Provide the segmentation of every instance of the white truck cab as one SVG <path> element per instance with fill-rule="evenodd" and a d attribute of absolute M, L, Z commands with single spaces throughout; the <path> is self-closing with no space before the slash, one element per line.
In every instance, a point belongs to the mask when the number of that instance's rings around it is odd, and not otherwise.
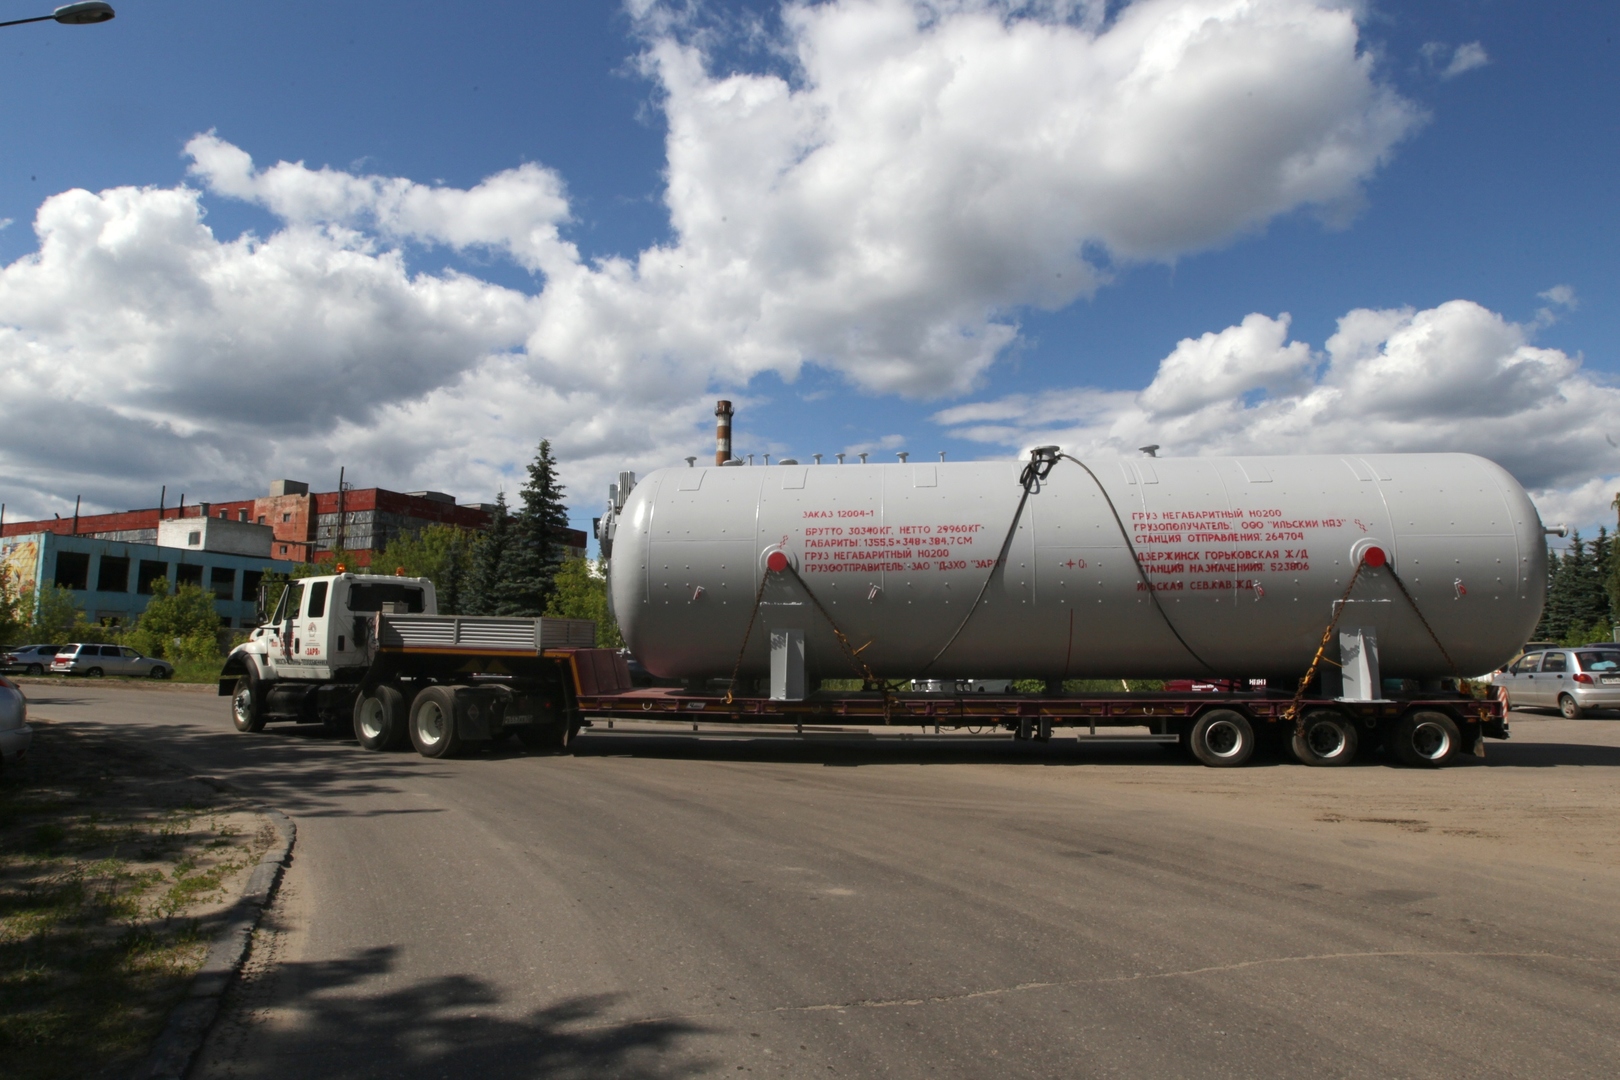
<path fill-rule="evenodd" d="M 362 667 L 368 663 L 366 644 L 372 617 L 377 612 L 400 614 L 437 614 L 433 582 L 425 578 L 344 573 L 293 580 L 285 587 L 274 610 L 235 652 L 251 658 L 260 679 L 327 681 L 338 677 L 341 669 Z"/>

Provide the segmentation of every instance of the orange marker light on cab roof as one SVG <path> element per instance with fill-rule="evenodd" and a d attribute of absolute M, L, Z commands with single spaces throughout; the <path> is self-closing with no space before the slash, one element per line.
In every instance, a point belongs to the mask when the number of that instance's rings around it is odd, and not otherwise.
<path fill-rule="evenodd" d="M 344 564 L 338 563 L 340 564 L 336 564 L 335 571 L 338 575 L 346 572 L 346 568 Z"/>
<path fill-rule="evenodd" d="M 396 567 L 395 576 L 405 576 L 405 568 L 402 566 Z"/>

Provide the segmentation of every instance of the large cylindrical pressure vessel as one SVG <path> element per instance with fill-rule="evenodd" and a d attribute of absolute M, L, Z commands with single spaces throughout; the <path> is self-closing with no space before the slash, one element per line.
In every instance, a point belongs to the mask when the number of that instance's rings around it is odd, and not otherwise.
<path fill-rule="evenodd" d="M 627 645 L 649 670 L 664 677 L 728 676 L 739 661 L 745 677 L 769 672 L 771 631 L 802 630 L 810 675 L 845 679 L 858 673 L 831 630 L 834 623 L 879 677 L 1179 677 L 1205 675 L 1299 678 L 1342 603 L 1341 628 L 1373 631 L 1385 677 L 1477 676 L 1509 659 L 1539 621 L 1545 591 L 1545 543 L 1540 516 L 1520 485 L 1498 465 L 1470 454 L 1224 458 L 1058 460 L 1023 500 L 1022 461 L 677 469 L 654 472 L 631 492 L 616 520 L 610 559 L 611 600 Z M 1345 594 L 1369 547 L 1385 553 L 1385 566 L 1368 565 Z M 793 568 L 791 574 L 767 569 L 776 552 Z"/>

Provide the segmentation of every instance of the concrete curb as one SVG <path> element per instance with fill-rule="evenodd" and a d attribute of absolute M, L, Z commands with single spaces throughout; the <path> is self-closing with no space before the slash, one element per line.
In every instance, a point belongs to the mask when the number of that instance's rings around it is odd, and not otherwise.
<path fill-rule="evenodd" d="M 265 810 L 279 836 L 253 870 L 242 893 L 227 915 L 225 926 L 212 945 L 194 978 L 189 994 L 172 1010 L 164 1029 L 142 1067 L 132 1075 L 143 1080 L 179 1080 L 186 1074 L 219 1012 L 222 996 L 244 963 L 252 935 L 264 911 L 272 899 L 290 855 L 297 834 L 293 822 L 278 810 Z"/>

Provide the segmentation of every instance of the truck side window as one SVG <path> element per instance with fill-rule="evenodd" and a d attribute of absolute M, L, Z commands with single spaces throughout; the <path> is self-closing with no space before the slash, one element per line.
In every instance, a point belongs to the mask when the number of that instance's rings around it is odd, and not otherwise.
<path fill-rule="evenodd" d="M 325 613 L 325 607 L 328 591 L 328 582 L 322 581 L 311 585 L 309 592 L 309 599 L 307 613 L 308 618 L 321 618 Z"/>
<path fill-rule="evenodd" d="M 291 620 L 296 620 L 301 607 L 305 587 L 303 582 L 294 582 L 287 587 L 288 598 L 286 606 L 284 619 Z"/>
<path fill-rule="evenodd" d="M 407 613 L 420 614 L 424 608 L 424 592 L 422 588 L 393 583 L 356 583 L 350 586 L 348 605 L 350 610 L 356 612 L 379 612 L 383 603 L 405 603 Z"/>

